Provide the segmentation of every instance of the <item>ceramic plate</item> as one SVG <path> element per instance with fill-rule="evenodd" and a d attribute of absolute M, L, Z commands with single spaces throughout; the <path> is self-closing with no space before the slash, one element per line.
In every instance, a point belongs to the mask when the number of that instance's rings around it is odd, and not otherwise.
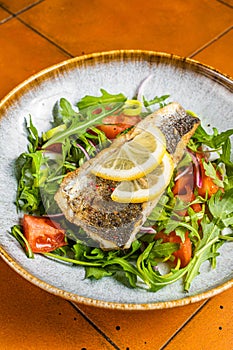
<path fill-rule="evenodd" d="M 101 307 L 121 309 L 148 309 L 165 308 L 183 305 L 212 296 L 232 286 L 233 282 L 233 263 L 232 244 L 228 243 L 222 246 L 220 255 L 217 259 L 217 266 L 216 270 L 211 270 L 208 262 L 202 266 L 200 275 L 194 280 L 188 293 L 183 293 L 181 281 L 156 293 L 152 293 L 141 290 L 133 290 L 119 284 L 113 278 L 107 278 L 97 281 L 88 280 L 84 279 L 84 270 L 79 267 L 72 267 L 66 264 L 53 261 L 37 254 L 34 259 L 28 259 L 17 242 L 9 233 L 10 228 L 18 222 L 18 215 L 14 204 L 16 191 L 16 181 L 14 175 L 14 161 L 19 154 L 26 150 L 27 141 L 24 129 L 24 118 L 32 115 L 34 122 L 41 132 L 51 119 L 51 113 L 53 105 L 59 98 L 64 97 L 74 103 L 87 94 L 92 95 L 98 95 L 101 87 L 112 93 L 123 93 L 130 98 L 134 96 L 139 85 L 147 77 L 152 73 L 152 77 L 146 85 L 144 92 L 148 99 L 158 96 L 169 94 L 172 100 L 178 102 L 187 109 L 195 111 L 208 131 L 214 126 L 221 130 L 233 128 L 233 101 L 232 96 L 233 80 L 210 67 L 201 64 L 193 60 L 183 58 L 168 54 L 135 50 L 127 50 L 93 54 L 72 59 L 47 69 L 32 77 L 16 88 L 1 102 L 0 139 L 0 194 L 0 255 L 12 268 L 29 281 L 47 291 L 73 301 Z"/>

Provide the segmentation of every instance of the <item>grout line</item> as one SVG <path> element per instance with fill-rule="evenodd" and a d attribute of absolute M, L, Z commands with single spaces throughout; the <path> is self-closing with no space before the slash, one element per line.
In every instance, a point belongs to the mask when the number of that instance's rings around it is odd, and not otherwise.
<path fill-rule="evenodd" d="M 23 8 L 17 12 L 13 12 L 3 5 L 0 5 L 1 9 L 2 8 L 14 17 L 18 16 L 17 15 L 22 13 L 32 8 L 42 2 L 46 0 L 37 0 L 39 1 L 35 2 L 30 5 Z"/>
<path fill-rule="evenodd" d="M 39 1 L 35 2 L 28 6 L 22 9 L 15 13 L 16 17 L 19 13 L 20 14 L 32 8 L 40 3 L 44 2 L 46 0 L 37 0 Z"/>
<path fill-rule="evenodd" d="M 104 332 L 88 317 L 87 316 L 76 304 L 71 301 L 66 301 L 86 320 L 86 321 L 107 341 L 112 345 L 115 350 L 121 350 Z"/>
<path fill-rule="evenodd" d="M 16 16 L 32 8 L 38 4 L 46 0 L 38 0 L 38 1 L 30 5 L 29 6 L 22 9 L 15 13 L 13 12 L 3 5 L 0 5 L 0 7 L 4 10 L 9 14 L 10 14 L 10 17 L 8 17 L 0 22 L 0 24 L 2 24 L 12 19 L 13 18 L 18 17 Z"/>
<path fill-rule="evenodd" d="M 180 328 L 178 328 L 176 332 L 171 336 L 169 340 L 165 341 L 167 342 L 158 350 L 165 350 L 167 346 L 183 329 L 201 310 L 205 307 L 210 300 L 211 299 L 207 299 L 190 317 L 186 320 Z"/>
<path fill-rule="evenodd" d="M 19 13 L 25 12 L 25 11 L 30 9 L 39 4 L 45 1 L 46 0 L 39 0 L 26 7 L 16 13 L 16 15 L 21 14 Z"/>
<path fill-rule="evenodd" d="M 215 0 L 226 6 L 232 9 L 233 9 L 233 6 L 222 0 Z"/>
<path fill-rule="evenodd" d="M 59 45 L 54 41 L 49 38 L 45 35 L 20 18 L 18 17 L 17 16 L 17 20 L 33 31 L 44 39 L 48 41 L 51 44 L 60 50 L 71 58 L 75 57 L 68 51 Z"/>
<path fill-rule="evenodd" d="M 5 11 L 10 15 L 9 17 L 5 18 L 4 19 L 0 21 L 0 25 L 8 21 L 14 17 L 13 13 L 12 13 L 3 6 L 1 4 L 0 7 L 1 8 Z"/>
<path fill-rule="evenodd" d="M 4 23 L 13 18 L 15 18 L 24 25 L 28 28 L 30 29 L 54 46 L 60 50 L 64 53 L 70 57 L 68 58 L 72 58 L 75 56 L 63 48 L 55 42 L 42 33 L 20 18 L 18 15 L 21 14 L 37 5 L 46 0 L 40 0 L 35 3 L 21 10 L 16 13 L 14 13 L 9 10 L 8 9 L 1 5 L 1 7 L 11 15 L 11 16 L 1 22 L 0 23 L 0 24 Z"/>
<path fill-rule="evenodd" d="M 14 16 L 9 14 L 10 16 L 0 21 L 0 25 L 5 23 L 12 19 L 13 17 L 14 19 Z"/>
<path fill-rule="evenodd" d="M 233 26 L 230 26 L 218 35 L 208 42 L 195 51 L 191 53 L 191 54 L 187 56 L 190 58 L 191 58 L 203 51 L 205 49 L 212 45 L 212 44 L 221 38 L 228 33 L 233 29 Z"/>

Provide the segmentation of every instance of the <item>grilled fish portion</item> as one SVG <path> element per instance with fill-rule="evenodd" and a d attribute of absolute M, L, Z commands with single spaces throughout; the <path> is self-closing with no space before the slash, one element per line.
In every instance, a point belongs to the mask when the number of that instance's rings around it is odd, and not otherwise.
<path fill-rule="evenodd" d="M 182 157 L 187 144 L 200 122 L 198 118 L 187 114 L 183 107 L 177 103 L 172 103 L 148 116 L 140 122 L 128 133 L 119 137 L 107 148 L 100 152 L 97 156 L 86 162 L 78 169 L 68 174 L 64 179 L 58 191 L 55 196 L 55 199 L 67 220 L 83 228 L 90 237 L 99 244 L 102 249 L 127 249 L 135 239 L 135 237 L 151 212 L 158 202 L 160 197 L 148 202 L 140 203 L 119 203 L 112 201 L 111 195 L 118 182 L 103 179 L 94 175 L 92 172 L 93 167 L 102 162 L 113 153 L 126 142 L 134 138 L 141 130 L 145 130 L 150 131 L 151 126 L 156 126 L 164 133 L 166 140 L 166 147 L 173 159 L 175 167 Z"/>

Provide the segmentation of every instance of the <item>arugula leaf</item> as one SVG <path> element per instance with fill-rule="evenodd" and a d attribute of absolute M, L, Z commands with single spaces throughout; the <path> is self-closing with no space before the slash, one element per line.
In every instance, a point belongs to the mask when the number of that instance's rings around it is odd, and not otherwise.
<path fill-rule="evenodd" d="M 225 189 L 227 190 L 231 188 L 233 188 L 233 163 L 231 160 L 231 143 L 229 137 L 225 142 L 222 147 L 222 154 L 220 155 L 219 162 L 222 162 L 225 166 L 226 173 L 225 184 Z"/>
<path fill-rule="evenodd" d="M 211 162 L 205 163 L 207 162 L 203 161 L 203 166 L 205 170 L 205 174 L 211 178 L 212 178 L 214 183 L 218 186 L 223 188 L 224 186 L 224 184 L 222 180 L 217 176 L 217 172 L 215 168 Z"/>
<path fill-rule="evenodd" d="M 114 271 L 111 266 L 110 265 L 109 271 L 110 269 L 113 273 L 114 272 L 114 279 L 118 281 L 120 283 L 124 285 L 129 288 L 137 288 L 137 275 L 132 273 L 130 273 L 126 271 Z"/>
<path fill-rule="evenodd" d="M 143 102 L 145 107 L 147 107 L 151 106 L 155 104 L 159 104 L 160 108 L 164 107 L 167 104 L 163 102 L 166 100 L 169 96 L 170 98 L 170 95 L 163 95 L 159 97 L 157 96 L 156 96 L 151 100 L 147 101 L 143 95 Z"/>
<path fill-rule="evenodd" d="M 218 133 L 217 129 L 214 128 L 215 132 L 216 130 L 216 135 L 213 136 L 213 145 L 214 147 L 212 148 L 218 148 L 225 143 L 226 140 L 230 138 L 229 137 L 233 135 L 233 129 L 231 129 L 224 131 L 220 133 Z"/>
<path fill-rule="evenodd" d="M 93 278 L 97 280 L 98 280 L 104 277 L 111 276 L 113 275 L 113 273 L 106 270 L 106 269 L 99 267 L 86 267 L 85 270 L 85 278 Z"/>
<path fill-rule="evenodd" d="M 112 103 L 123 102 L 124 102 L 128 99 L 121 93 L 113 95 L 115 94 L 111 94 L 106 91 L 107 90 L 101 89 L 100 89 L 100 91 L 102 94 L 102 95 L 98 97 L 89 95 L 87 95 L 80 100 L 77 104 L 79 110 L 83 110 L 88 108 L 89 107 L 94 106 L 98 107 L 98 105 L 102 105 L 103 104 L 108 105 Z"/>
<path fill-rule="evenodd" d="M 84 253 L 84 257 L 89 260 L 100 260 L 105 258 L 105 254 L 103 250 L 99 248 L 95 248 L 90 251 L 91 252 L 85 251 Z"/>
<path fill-rule="evenodd" d="M 191 232 L 193 236 L 193 237 L 197 237 L 199 239 L 200 237 L 197 229 L 188 223 L 175 219 L 170 218 L 167 223 L 165 231 L 167 234 L 173 231 L 177 231 L 175 232 L 180 236 L 182 240 L 184 240 L 185 234 L 185 233 L 187 230 Z"/>
<path fill-rule="evenodd" d="M 21 159 L 23 159 L 20 178 L 19 178 L 17 191 L 16 202 L 17 207 L 25 212 L 31 213 L 40 211 L 41 206 L 40 185 L 40 170 L 41 166 L 44 161 L 42 157 L 42 151 L 37 151 L 34 153 L 25 153 L 21 155 Z"/>
<path fill-rule="evenodd" d="M 150 259 L 153 260 L 157 258 L 161 258 L 170 257 L 172 253 L 173 253 L 179 249 L 180 248 L 180 244 L 178 243 L 169 243 L 171 242 L 162 243 L 158 241 L 156 241 L 150 253 Z"/>
<path fill-rule="evenodd" d="M 109 267 L 109 265 L 114 267 L 114 265 L 118 266 L 118 270 L 120 269 L 121 273 L 123 273 L 125 277 L 128 281 L 131 286 L 131 287 L 136 288 L 136 281 L 137 281 L 136 277 L 142 277 L 139 272 L 135 266 L 125 259 L 120 257 L 116 257 L 112 259 L 107 261 L 103 264 L 103 267 Z"/>
<path fill-rule="evenodd" d="M 79 137 L 84 133 L 85 133 L 87 129 L 92 127 L 101 123 L 102 119 L 108 115 L 113 113 L 119 109 L 119 104 L 117 103 L 109 110 L 106 106 L 102 106 L 102 112 L 95 116 L 94 114 L 89 114 L 89 118 L 88 116 L 85 121 L 81 121 L 78 119 L 72 119 L 70 126 L 66 128 L 66 130 L 58 132 L 43 145 L 43 149 L 45 149 L 53 144 L 58 143 L 62 143 L 66 141 L 68 137 L 74 135 L 78 138 Z"/>
<path fill-rule="evenodd" d="M 16 201 L 17 208 L 22 210 L 31 214 L 35 213 L 39 215 L 43 214 L 49 210 L 51 212 L 56 212 L 58 209 L 56 203 L 53 198 L 65 173 L 65 171 L 63 167 L 61 155 L 58 154 L 51 160 L 47 158 L 43 151 L 39 150 L 33 153 L 25 153 L 20 156 L 19 165 L 17 161 L 17 171 L 18 183 Z"/>
<path fill-rule="evenodd" d="M 80 114 L 74 110 L 71 104 L 67 99 L 63 98 L 61 98 L 60 101 L 60 112 L 63 117 L 63 121 L 66 122 L 67 118 L 68 120 L 72 117 L 80 117 Z"/>
<path fill-rule="evenodd" d="M 29 125 L 27 126 L 28 134 L 28 140 L 29 142 L 28 147 L 28 151 L 31 153 L 35 152 L 37 150 L 39 143 L 39 139 L 38 132 L 35 126 L 33 125 L 31 116 L 30 115 L 29 121 Z"/>
<path fill-rule="evenodd" d="M 215 243 L 219 240 L 219 235 L 221 231 L 219 227 L 215 224 L 213 222 L 209 222 L 207 215 L 205 215 L 201 223 L 203 235 L 202 239 L 198 241 L 195 248 L 192 260 L 190 262 L 187 266 L 187 274 L 184 281 L 184 290 L 189 291 L 192 280 L 199 274 L 201 265 L 207 260 L 213 259 L 218 255 L 212 248 Z"/>
<path fill-rule="evenodd" d="M 229 221 L 229 216 L 233 215 L 233 188 L 223 194 L 221 193 L 223 192 L 219 191 L 214 195 L 212 195 L 209 201 L 209 209 L 213 217 L 214 222 L 222 221 L 226 227 L 230 224 L 231 220 Z M 227 222 L 229 222 L 230 223 L 228 225 Z"/>
<path fill-rule="evenodd" d="M 154 264 L 153 259 L 151 262 L 150 258 L 150 254 L 153 248 L 155 243 L 150 243 L 144 251 L 140 255 L 137 260 L 137 267 L 138 271 L 142 277 L 141 276 L 142 279 L 147 285 L 149 289 L 148 290 L 152 292 L 155 292 L 164 287 L 177 281 L 187 273 L 188 266 L 184 268 L 176 270 L 177 269 L 171 269 L 170 273 L 166 274 L 167 275 L 162 275 L 157 271 L 153 268 Z"/>
<path fill-rule="evenodd" d="M 63 98 L 60 99 L 60 100 L 56 102 L 54 106 L 52 111 L 53 119 L 53 126 L 55 127 L 59 126 L 64 123 L 65 125 L 69 124 L 71 119 L 74 118 L 82 118 L 82 115 L 78 112 L 75 111 L 72 105 L 67 99 Z"/>
<path fill-rule="evenodd" d="M 228 165 L 228 164 L 232 164 L 231 159 L 231 142 L 229 138 L 227 138 L 224 143 L 222 147 L 222 154 L 220 156 L 220 160 L 224 163 Z"/>
<path fill-rule="evenodd" d="M 11 235 L 15 237 L 16 239 L 20 244 L 24 250 L 28 258 L 34 258 L 34 255 L 28 242 L 22 232 L 21 226 L 19 225 L 14 225 L 11 229 Z"/>
<path fill-rule="evenodd" d="M 200 125 L 199 125 L 194 134 L 192 138 L 193 139 L 197 142 L 201 144 L 204 144 L 210 147 L 210 148 L 217 149 L 222 145 L 223 145 L 226 140 L 232 135 L 233 135 L 233 129 L 230 129 L 226 131 L 219 133 L 218 134 L 218 130 L 215 128 L 213 128 L 213 134 L 211 135 L 206 132 L 204 128 Z"/>
<path fill-rule="evenodd" d="M 189 209 L 188 207 L 188 215 L 187 220 L 191 220 L 189 222 L 192 228 L 194 228 L 198 233 L 199 227 L 199 223 L 203 218 L 205 210 L 205 206 L 203 205 L 202 204 L 202 210 L 199 212 L 195 212 L 190 205 Z M 196 237 L 199 241 L 200 237 L 200 236 L 193 235 L 193 232 L 190 232 L 190 239 L 191 237 L 192 241 L 196 241 Z M 197 201 L 196 203 L 198 203 Z"/>

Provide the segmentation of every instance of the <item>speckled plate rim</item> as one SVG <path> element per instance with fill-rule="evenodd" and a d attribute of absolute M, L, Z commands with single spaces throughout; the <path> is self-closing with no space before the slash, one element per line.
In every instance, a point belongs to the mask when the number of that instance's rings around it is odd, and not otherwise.
<path fill-rule="evenodd" d="M 204 300 L 212 297 L 225 291 L 233 286 L 233 279 L 215 288 L 205 292 L 199 294 L 176 300 L 164 301 L 157 302 L 151 303 L 142 303 L 138 304 L 134 303 L 125 303 L 111 302 L 84 297 L 78 295 L 73 293 L 62 290 L 51 285 L 39 279 L 28 272 L 12 259 L 8 253 L 0 246 L 0 255 L 7 264 L 15 271 L 21 276 L 31 283 L 47 292 L 60 297 L 66 300 L 86 305 L 109 309 L 126 310 L 146 310 L 165 309 L 183 306 Z"/>
<path fill-rule="evenodd" d="M 55 75 L 59 75 L 67 66 L 74 67 L 79 66 L 79 67 L 93 64 L 97 61 L 107 62 L 111 59 L 120 60 L 128 60 L 137 58 L 143 61 L 146 57 L 146 61 L 152 62 L 159 59 L 169 61 L 174 60 L 184 65 L 186 64 L 196 71 L 200 72 L 221 84 L 232 92 L 233 90 L 233 79 L 228 75 L 222 73 L 213 67 L 202 63 L 196 60 L 168 53 L 142 50 L 114 50 L 110 51 L 90 54 L 77 57 L 63 61 L 39 72 L 33 75 L 17 86 L 4 97 L 0 102 L 0 107 L 3 111 L 10 107 L 11 103 L 20 99 L 26 92 L 30 90 L 32 84 L 39 84 Z M 177 307 L 186 305 L 207 299 L 225 291 L 233 286 L 233 279 L 230 280 L 210 290 L 194 295 L 175 300 L 154 302 L 150 303 L 127 303 L 111 302 L 80 296 L 71 292 L 65 291 L 43 281 L 27 271 L 11 257 L 5 249 L 0 244 L 0 255 L 5 262 L 16 272 L 21 276 L 36 286 L 50 293 L 68 300 L 79 303 L 92 306 L 110 309 L 127 310 L 144 310 L 163 309 Z"/>

